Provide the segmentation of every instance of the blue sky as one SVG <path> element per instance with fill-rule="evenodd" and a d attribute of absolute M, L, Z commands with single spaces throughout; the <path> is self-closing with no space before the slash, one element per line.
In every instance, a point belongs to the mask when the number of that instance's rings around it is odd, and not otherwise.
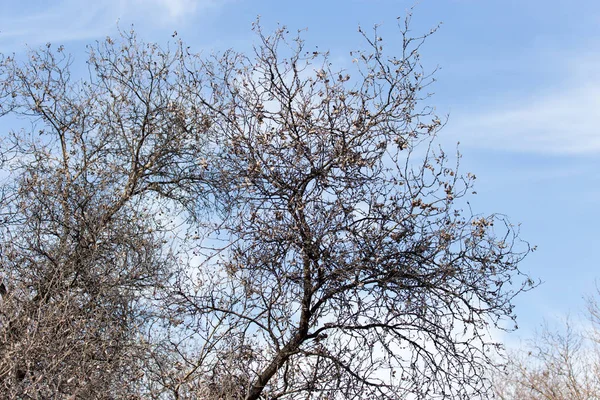
<path fill-rule="evenodd" d="M 458 140 L 463 154 L 462 169 L 477 174 L 477 196 L 470 201 L 476 212 L 501 212 L 522 224 L 522 237 L 539 249 L 523 262 L 523 269 L 544 282 L 539 288 L 520 297 L 516 302 L 521 330 L 515 337 L 525 337 L 545 319 L 550 321 L 568 312 L 576 313 L 584 308 L 583 296 L 594 294 L 596 281 L 600 276 L 595 248 L 600 242 L 598 227 L 600 220 L 600 130 L 597 121 L 600 99 L 600 5 L 597 0 L 421 0 L 414 9 L 413 30 L 422 34 L 441 22 L 443 26 L 423 47 L 423 61 L 428 68 L 439 67 L 432 101 L 440 115 L 449 115 L 448 123 L 439 140 L 451 148 Z M 359 43 L 358 23 L 367 28 L 379 22 L 389 46 L 393 47 L 393 34 L 397 16 L 402 16 L 415 1 L 369 0 L 320 1 L 214 0 L 97 0 L 93 3 L 76 0 L 32 1 L 19 2 L 0 0 L 0 52 L 21 52 L 26 46 L 36 47 L 45 43 L 62 44 L 81 62 L 85 59 L 85 44 L 116 34 L 117 22 L 126 30 L 132 24 L 144 40 L 165 43 L 174 31 L 195 50 L 250 49 L 253 39 L 249 26 L 259 14 L 267 32 L 280 22 L 293 29 L 308 28 L 305 37 L 309 45 L 329 50 L 340 60 Z"/>

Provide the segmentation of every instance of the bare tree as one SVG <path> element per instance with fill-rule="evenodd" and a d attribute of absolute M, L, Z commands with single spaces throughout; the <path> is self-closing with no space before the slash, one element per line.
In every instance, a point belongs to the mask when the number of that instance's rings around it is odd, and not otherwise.
<path fill-rule="evenodd" d="M 367 49 L 351 52 L 352 68 L 335 70 L 327 54 L 308 49 L 300 37 L 289 38 L 284 27 L 268 37 L 256 26 L 260 41 L 252 58 L 229 52 L 219 59 L 189 67 L 197 73 L 197 86 L 210 86 L 217 100 L 207 106 L 221 151 L 207 168 L 214 188 L 229 194 L 221 208 L 226 214 L 212 218 L 203 230 L 202 263 L 189 280 L 174 288 L 173 305 L 185 318 L 195 322 L 196 340 L 204 345 L 201 357 L 188 357 L 182 380 L 200 379 L 218 390 L 226 386 L 234 398 L 465 398 L 488 390 L 482 372 L 490 361 L 486 326 L 512 315 L 511 298 L 532 282 L 516 268 L 529 247 L 519 247 L 514 228 L 501 215 L 473 216 L 458 209 L 459 199 L 470 192 L 474 175 L 461 176 L 442 150 L 434 150 L 433 140 L 442 124 L 429 108 L 419 109 L 422 91 L 432 80 L 420 67 L 418 50 L 425 37 L 409 38 L 407 25 L 401 25 L 401 52 L 397 57 L 387 55 L 377 31 L 363 35 Z"/>
<path fill-rule="evenodd" d="M 518 239 L 518 231 L 501 215 L 474 215 L 462 209 L 476 176 L 459 174 L 458 164 L 433 142 L 443 123 L 425 104 L 425 89 L 433 80 L 420 65 L 419 48 L 427 36 L 410 38 L 407 21 L 400 27 L 400 54 L 388 55 L 376 28 L 371 34 L 361 31 L 365 48 L 350 53 L 351 66 L 336 69 L 327 53 L 312 50 L 283 27 L 267 36 L 255 25 L 259 41 L 252 57 L 231 51 L 209 57 L 191 53 L 180 41 L 172 51 L 139 42 L 131 32 L 116 43 L 110 39 L 90 49 L 90 79 L 72 82 L 69 75 L 70 61 L 60 48 L 39 50 L 24 64 L 5 56 L 0 73 L 1 113 L 29 118 L 34 128 L 4 135 L 2 153 L 7 179 L 3 187 L 1 244 L 6 294 L 2 296 L 0 383 L 7 397 L 163 398 L 288 399 L 394 399 L 467 398 L 490 393 L 484 373 L 499 345 L 489 341 L 487 327 L 513 320 L 512 297 L 534 284 L 517 266 L 530 248 Z"/>

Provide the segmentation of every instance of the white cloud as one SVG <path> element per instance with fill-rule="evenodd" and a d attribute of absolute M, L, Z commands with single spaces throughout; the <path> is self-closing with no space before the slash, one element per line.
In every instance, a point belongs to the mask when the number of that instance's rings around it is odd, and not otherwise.
<path fill-rule="evenodd" d="M 600 112 L 600 76 L 597 72 L 600 65 L 600 59 L 581 57 L 564 66 L 565 73 L 562 77 L 562 82 L 555 82 L 554 87 L 535 94 L 526 100 L 517 98 L 509 99 L 502 105 L 493 109 L 478 108 L 454 112 L 450 119 L 447 132 L 454 137 L 460 137 L 464 146 L 550 154 L 587 154 L 600 152 L 600 126 L 598 119 Z"/>

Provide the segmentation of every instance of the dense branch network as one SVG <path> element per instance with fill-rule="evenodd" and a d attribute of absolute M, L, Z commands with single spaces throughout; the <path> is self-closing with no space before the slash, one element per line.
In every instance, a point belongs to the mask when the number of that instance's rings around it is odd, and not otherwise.
<path fill-rule="evenodd" d="M 458 173 L 456 162 L 433 142 L 443 123 L 423 104 L 423 91 L 433 80 L 421 67 L 418 51 L 425 38 L 408 37 L 408 21 L 400 26 L 400 53 L 389 56 L 377 31 L 361 32 L 366 48 L 351 52 L 352 67 L 336 70 L 327 53 L 308 50 L 300 36 L 291 37 L 284 27 L 267 36 L 257 23 L 254 28 L 259 40 L 251 57 L 231 51 L 211 57 L 193 53 L 180 42 L 171 50 L 139 42 L 133 33 L 125 33 L 119 43 L 109 39 L 90 50 L 89 79 L 73 82 L 69 74 L 71 62 L 62 49 L 40 49 L 24 64 L 6 56 L 0 65 L 0 113 L 29 118 L 34 129 L 3 133 L 2 158 L 6 178 L 1 191 L 2 310 L 0 316 L 0 389 L 7 397 L 82 396 L 88 398 L 127 398 L 132 392 L 144 398 L 307 399 L 404 399 L 485 397 L 489 390 L 484 371 L 492 361 L 488 327 L 513 318 L 512 297 L 534 284 L 517 267 L 530 248 L 518 240 L 518 231 L 502 215 L 478 216 L 460 209 L 476 177 Z"/>

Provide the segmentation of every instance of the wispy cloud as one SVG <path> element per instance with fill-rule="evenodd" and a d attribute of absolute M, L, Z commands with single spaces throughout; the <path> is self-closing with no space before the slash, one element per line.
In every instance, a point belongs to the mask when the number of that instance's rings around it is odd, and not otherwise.
<path fill-rule="evenodd" d="M 86 39 L 99 36 L 109 28 L 110 24 L 114 25 L 118 18 L 124 11 L 123 3 L 116 1 L 101 1 L 90 3 L 79 2 L 72 0 L 66 0 L 50 4 L 45 8 L 39 8 L 34 12 L 6 13 L 0 17 L 0 44 L 4 50 L 22 47 L 24 43 L 34 46 L 47 42 L 54 42 Z"/>
<path fill-rule="evenodd" d="M 167 13 L 168 18 L 179 20 L 187 16 L 194 15 L 197 11 L 206 9 L 216 7 L 220 4 L 218 1 L 208 0 L 135 0 L 135 2 L 145 6 L 154 7 Z"/>
<path fill-rule="evenodd" d="M 14 9 L 0 16 L 0 46 L 5 52 L 21 48 L 25 43 L 32 46 L 36 46 L 47 42 L 63 42 L 81 40 L 87 40 L 104 36 L 114 31 L 118 22 L 127 25 L 134 23 L 138 26 L 148 25 L 154 27 L 165 27 L 174 23 L 181 24 L 194 17 L 199 11 L 221 6 L 228 1 L 204 0 L 98 0 L 94 2 L 82 2 L 78 0 L 64 0 L 56 2 L 49 2 L 46 7 L 37 8 L 35 11 Z"/>
<path fill-rule="evenodd" d="M 600 125 L 597 120 L 600 113 L 600 76 L 597 72 L 600 66 L 600 59 L 592 57 L 582 56 L 565 65 L 561 81 L 549 83 L 547 87 L 532 95 L 528 99 L 510 98 L 500 105 L 493 108 L 476 108 L 468 110 L 461 110 L 451 116 L 448 130 L 452 135 L 464 139 L 463 144 L 468 146 L 525 152 L 532 152 L 548 154 L 587 154 L 600 152 Z"/>

